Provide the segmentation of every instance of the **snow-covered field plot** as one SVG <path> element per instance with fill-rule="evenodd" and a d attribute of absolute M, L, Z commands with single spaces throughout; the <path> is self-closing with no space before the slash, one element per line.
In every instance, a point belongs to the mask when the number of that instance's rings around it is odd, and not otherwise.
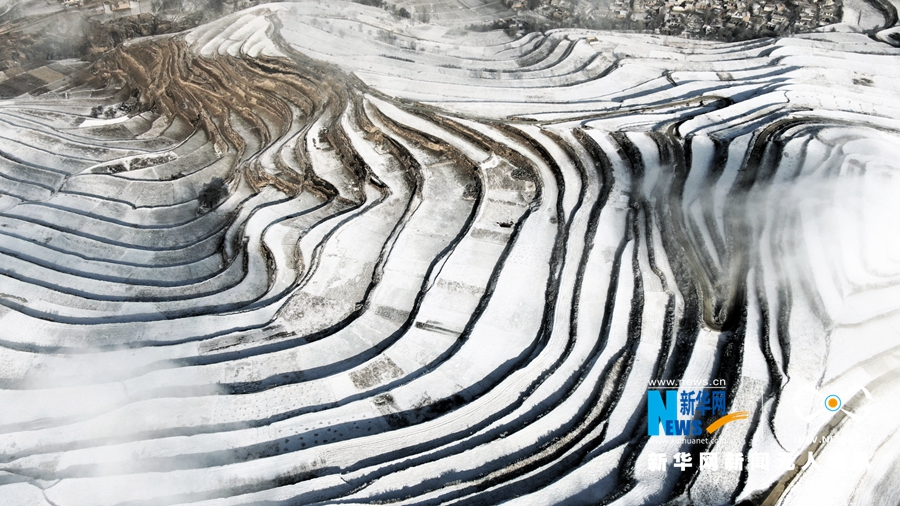
<path fill-rule="evenodd" d="M 0 102 L 0 505 L 477 504 L 897 504 L 896 467 L 900 437 L 894 404 L 900 382 L 900 247 L 895 222 L 900 213 L 900 50 L 879 17 L 896 4 L 848 3 L 838 31 L 729 44 L 639 34 L 560 29 L 511 37 L 502 31 L 467 31 L 511 14 L 504 2 L 407 0 L 387 9 L 341 1 L 264 4 L 179 34 L 135 39 L 72 71 L 33 93 Z M 652 381 L 708 381 L 725 394 L 724 411 L 747 415 L 696 438 L 655 435 L 647 413 Z"/>

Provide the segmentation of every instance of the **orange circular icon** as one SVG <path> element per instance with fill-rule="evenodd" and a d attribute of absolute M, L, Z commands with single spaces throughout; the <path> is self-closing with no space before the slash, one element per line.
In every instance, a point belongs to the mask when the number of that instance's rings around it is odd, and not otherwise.
<path fill-rule="evenodd" d="M 825 405 L 827 409 L 831 411 L 835 411 L 839 409 L 842 403 L 840 398 L 836 395 L 829 395 L 825 400 Z"/>

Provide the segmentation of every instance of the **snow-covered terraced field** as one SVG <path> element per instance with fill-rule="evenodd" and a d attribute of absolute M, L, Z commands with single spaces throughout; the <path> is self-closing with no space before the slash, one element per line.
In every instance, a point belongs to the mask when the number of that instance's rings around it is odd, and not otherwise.
<path fill-rule="evenodd" d="M 841 31 L 727 44 L 632 34 L 563 29 L 511 38 L 500 31 L 469 33 L 463 27 L 507 12 L 500 2 L 410 0 L 407 20 L 377 8 L 343 2 L 278 3 L 251 8 L 184 33 L 132 40 L 38 94 L 0 102 L 0 505 L 465 504 L 896 504 L 900 360 L 900 52 L 885 33 L 869 36 L 845 17 Z M 647 392 L 650 381 L 723 381 L 729 410 L 751 414 L 700 442 L 648 435 Z M 734 467 L 652 470 L 651 458 L 679 452 L 766 453 L 767 464 Z M 830 393 L 844 400 L 836 412 L 822 408 Z M 846 468 L 848 453 L 864 465 Z"/>

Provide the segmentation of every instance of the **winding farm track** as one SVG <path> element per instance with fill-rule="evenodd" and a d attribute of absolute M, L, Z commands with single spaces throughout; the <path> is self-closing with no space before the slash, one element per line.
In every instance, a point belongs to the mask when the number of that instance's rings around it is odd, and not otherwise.
<path fill-rule="evenodd" d="M 261 5 L 185 33 L 131 41 L 49 92 L 0 102 L 0 494 L 3 504 L 91 505 L 384 504 L 728 504 L 804 504 L 822 488 L 840 505 L 896 500 L 897 409 L 891 400 L 900 388 L 900 244 L 896 236 L 900 123 L 900 51 L 857 32 L 818 34 L 724 45 L 642 35 L 563 30 L 511 39 L 499 32 L 467 33 L 459 28 L 501 8 L 407 2 L 412 11 L 427 8 L 432 23 L 409 23 L 355 3 Z M 649 380 L 679 378 L 727 381 L 729 411 L 750 411 L 750 420 L 721 428 L 716 445 L 647 436 L 645 394 Z M 780 468 L 653 474 L 646 462 L 652 453 L 755 450 L 800 465 L 813 450 L 818 464 L 793 473 Z M 841 467 L 841 443 L 809 446 L 816 435 L 836 435 L 877 466 Z M 89 117 L 93 107 L 137 103 L 135 112 L 109 119 Z M 849 412 L 823 413 L 821 399 L 838 393 Z"/>

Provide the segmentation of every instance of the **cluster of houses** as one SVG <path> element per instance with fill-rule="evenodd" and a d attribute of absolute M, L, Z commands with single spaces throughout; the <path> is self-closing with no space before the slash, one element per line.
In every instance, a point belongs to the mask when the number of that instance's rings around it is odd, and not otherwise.
<path fill-rule="evenodd" d="M 591 28 L 639 30 L 685 37 L 724 40 L 735 40 L 811 31 L 819 27 L 839 22 L 841 17 L 841 0 L 543 0 L 539 1 L 507 0 L 508 6 L 517 10 L 527 9 L 541 14 L 550 19 L 574 21 L 579 25 Z"/>
<path fill-rule="evenodd" d="M 841 5 L 838 0 L 724 0 L 633 0 L 636 7 L 631 11 L 651 24 L 657 20 L 657 26 L 645 26 L 666 34 L 690 37 L 711 38 L 730 40 L 810 31 L 819 27 L 839 22 Z M 648 19 L 647 13 L 655 13 L 657 17 Z"/>
<path fill-rule="evenodd" d="M 100 1 L 94 0 L 61 0 L 62 5 L 66 8 L 76 8 L 85 10 L 97 15 L 104 15 L 109 17 L 128 16 L 151 12 L 152 9 L 151 0 L 104 0 Z"/>

